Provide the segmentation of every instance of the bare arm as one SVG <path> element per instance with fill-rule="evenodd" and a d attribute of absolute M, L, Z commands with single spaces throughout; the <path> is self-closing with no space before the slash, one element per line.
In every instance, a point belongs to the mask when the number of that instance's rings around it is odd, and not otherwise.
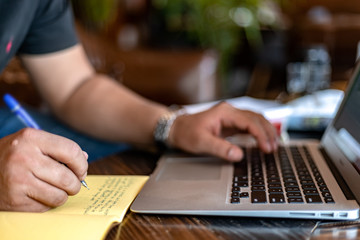
<path fill-rule="evenodd" d="M 75 128 L 99 138 L 115 141 L 121 141 L 139 144 L 148 144 L 152 143 L 152 132 L 159 116 L 166 111 L 166 107 L 147 100 L 131 91 L 108 77 L 104 75 L 96 74 L 93 68 L 88 61 L 80 44 L 67 50 L 51 54 L 36 56 L 23 56 L 22 58 L 25 65 L 33 78 L 40 93 L 58 117 Z"/>

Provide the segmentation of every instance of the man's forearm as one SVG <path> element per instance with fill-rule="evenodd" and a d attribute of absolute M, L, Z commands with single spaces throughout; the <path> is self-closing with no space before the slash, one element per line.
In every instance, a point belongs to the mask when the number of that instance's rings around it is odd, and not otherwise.
<path fill-rule="evenodd" d="M 134 93 L 107 76 L 96 74 L 94 69 L 91 65 L 81 45 L 80 44 L 65 50 L 49 54 L 35 55 L 21 55 L 22 59 L 42 97 L 46 101 L 57 116 L 73 127 L 81 131 L 102 139 L 132 143 L 147 144 L 152 142 L 152 132 L 157 120 L 162 113 L 167 111 L 166 107 L 152 102 Z"/>
<path fill-rule="evenodd" d="M 152 134 L 157 121 L 162 114 L 167 111 L 165 106 L 152 102 L 138 95 L 106 76 L 102 75 L 94 75 L 78 87 L 63 105 L 56 113 L 59 117 L 73 127 L 81 131 L 102 139 L 140 144 L 147 144 L 152 143 L 153 139 Z"/>

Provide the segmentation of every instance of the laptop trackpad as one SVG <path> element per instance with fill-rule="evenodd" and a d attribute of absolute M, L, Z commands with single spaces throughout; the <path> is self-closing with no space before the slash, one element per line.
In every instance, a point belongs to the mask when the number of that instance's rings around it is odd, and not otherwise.
<path fill-rule="evenodd" d="M 168 158 L 165 163 L 157 178 L 157 181 L 170 180 L 192 180 L 190 181 L 199 180 L 216 180 L 220 179 L 221 173 L 221 168 L 224 164 L 223 160 L 211 158 Z"/>

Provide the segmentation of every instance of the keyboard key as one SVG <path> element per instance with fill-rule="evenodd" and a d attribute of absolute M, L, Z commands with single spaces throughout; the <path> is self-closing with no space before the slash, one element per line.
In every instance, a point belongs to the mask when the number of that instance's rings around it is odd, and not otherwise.
<path fill-rule="evenodd" d="M 311 180 L 302 180 L 304 181 L 300 181 L 301 185 L 311 185 L 315 183 Z"/>
<path fill-rule="evenodd" d="M 264 180 L 263 176 L 253 176 L 251 180 L 254 181 L 263 181 Z"/>
<path fill-rule="evenodd" d="M 281 182 L 279 178 L 277 179 L 270 179 L 269 178 L 268 183 L 271 183 L 280 184 Z"/>
<path fill-rule="evenodd" d="M 295 197 L 293 198 L 302 197 L 302 194 L 299 192 L 288 192 L 287 195 L 289 198 Z"/>
<path fill-rule="evenodd" d="M 263 173 L 261 172 L 252 172 L 252 179 L 256 179 L 259 178 L 263 179 Z"/>
<path fill-rule="evenodd" d="M 307 195 L 319 195 L 318 191 L 316 190 L 304 190 L 304 194 Z"/>
<path fill-rule="evenodd" d="M 270 203 L 285 203 L 285 199 L 283 194 L 269 194 L 269 199 Z"/>
<path fill-rule="evenodd" d="M 317 181 L 323 181 L 323 177 L 322 179 L 321 175 L 318 176 L 314 179 Z"/>
<path fill-rule="evenodd" d="M 284 184 L 286 188 L 287 187 L 299 187 L 297 183 L 295 182 L 288 182 Z"/>
<path fill-rule="evenodd" d="M 234 182 L 243 181 L 248 181 L 248 176 L 234 176 L 233 182 L 234 180 Z"/>
<path fill-rule="evenodd" d="M 233 182 L 233 187 L 248 187 L 248 185 L 249 187 L 248 182 Z"/>
<path fill-rule="evenodd" d="M 321 187 L 320 190 L 322 192 L 329 192 L 329 191 L 327 187 Z"/>
<path fill-rule="evenodd" d="M 286 192 L 300 192 L 300 189 L 297 187 L 287 187 L 285 188 Z"/>
<path fill-rule="evenodd" d="M 324 199 L 326 203 L 335 203 L 335 202 L 332 197 L 325 197 Z"/>
<path fill-rule="evenodd" d="M 238 182 L 238 186 L 241 187 L 248 187 L 249 186 L 248 182 Z"/>
<path fill-rule="evenodd" d="M 246 156 L 241 162 L 235 163 L 234 164 L 234 176 L 247 176 L 248 174 L 247 169 L 247 165 Z"/>
<path fill-rule="evenodd" d="M 271 193 L 281 193 L 284 191 L 280 188 L 272 188 L 274 189 L 269 189 L 268 192 Z"/>
<path fill-rule="evenodd" d="M 309 195 L 305 196 L 305 198 L 308 204 L 309 203 L 322 203 L 322 201 L 320 195 Z"/>
<path fill-rule="evenodd" d="M 252 189 L 250 190 L 255 191 L 265 191 L 265 186 L 254 186 L 250 188 Z"/>
<path fill-rule="evenodd" d="M 323 192 L 322 195 L 324 198 L 331 197 L 332 197 L 330 193 L 328 192 Z"/>
<path fill-rule="evenodd" d="M 233 192 L 231 195 L 231 197 L 236 198 L 234 197 L 239 197 L 240 196 L 240 192 Z"/>
<path fill-rule="evenodd" d="M 309 173 L 306 169 L 305 171 L 298 171 L 298 175 L 301 176 L 309 175 Z"/>
<path fill-rule="evenodd" d="M 267 171 L 267 178 L 270 179 L 276 179 L 280 178 L 280 176 L 278 172 L 276 171 L 277 172 L 273 171 Z"/>
<path fill-rule="evenodd" d="M 319 181 L 317 182 L 319 187 L 327 187 L 327 186 L 324 181 Z"/>
<path fill-rule="evenodd" d="M 264 186 L 264 181 L 253 181 L 251 185 L 254 186 Z"/>
<path fill-rule="evenodd" d="M 285 180 L 283 181 L 288 182 L 297 182 L 297 181 L 295 177 L 287 177 L 283 179 Z"/>
<path fill-rule="evenodd" d="M 278 183 L 270 183 L 269 185 L 268 183 L 268 188 L 271 188 L 269 189 L 274 188 L 282 188 L 282 185 Z"/>
<path fill-rule="evenodd" d="M 282 174 L 284 178 L 294 178 L 295 176 L 295 175 L 292 170 L 290 171 L 282 171 Z"/>
<path fill-rule="evenodd" d="M 312 177 L 309 175 L 302 175 L 304 176 L 299 176 L 300 181 L 312 181 Z"/>
<path fill-rule="evenodd" d="M 231 198 L 231 203 L 235 203 L 236 204 L 240 203 L 240 198 Z"/>
<path fill-rule="evenodd" d="M 315 184 L 310 184 L 308 185 L 304 185 L 301 187 L 305 190 L 316 190 L 316 188 Z"/>
<path fill-rule="evenodd" d="M 288 202 L 291 203 L 304 203 L 304 202 L 302 198 L 288 198 Z"/>
<path fill-rule="evenodd" d="M 249 197 L 249 193 L 247 192 L 241 192 L 240 194 L 240 198 L 248 198 Z"/>
<path fill-rule="evenodd" d="M 267 202 L 266 198 L 266 194 L 265 191 L 255 191 L 251 193 L 251 202 L 254 203 L 265 203 Z"/>

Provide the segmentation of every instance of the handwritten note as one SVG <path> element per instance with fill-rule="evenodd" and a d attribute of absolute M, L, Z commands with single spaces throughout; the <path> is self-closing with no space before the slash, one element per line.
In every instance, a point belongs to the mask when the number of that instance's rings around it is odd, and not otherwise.
<path fill-rule="evenodd" d="M 115 206 L 120 203 L 123 198 L 125 193 L 131 188 L 134 183 L 135 178 L 128 177 L 118 178 L 114 178 L 108 177 L 100 188 L 96 189 L 96 192 L 92 196 L 88 205 L 83 214 L 100 215 L 108 215 L 111 210 Z"/>
<path fill-rule="evenodd" d="M 44 213 L 4 212 L 0 212 L 0 239 L 35 239 L 39 240 L 46 239 L 76 239 L 97 240 L 105 237 L 112 224 L 121 222 L 130 205 L 148 178 L 148 176 L 113 176 L 94 175 L 86 177 L 86 181 L 91 190 L 84 188 L 75 196 L 70 196 L 67 202 L 62 206 L 50 210 Z"/>

